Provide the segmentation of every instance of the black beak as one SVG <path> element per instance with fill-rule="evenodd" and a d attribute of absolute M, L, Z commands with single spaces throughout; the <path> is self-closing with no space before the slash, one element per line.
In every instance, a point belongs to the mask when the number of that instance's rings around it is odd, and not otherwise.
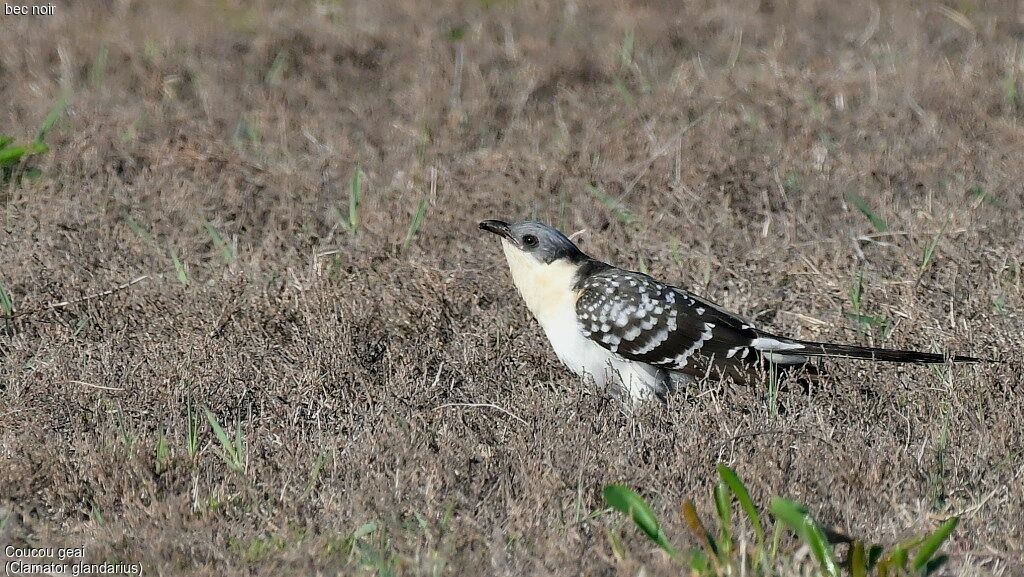
<path fill-rule="evenodd" d="M 511 240 L 511 233 L 508 223 L 498 220 L 485 220 L 479 223 L 479 228 L 490 232 Z"/>

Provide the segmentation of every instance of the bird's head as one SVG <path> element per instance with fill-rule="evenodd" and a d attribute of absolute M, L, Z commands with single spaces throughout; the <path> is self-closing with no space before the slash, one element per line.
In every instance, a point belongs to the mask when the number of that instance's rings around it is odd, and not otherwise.
<path fill-rule="evenodd" d="M 509 259 L 515 256 L 526 257 L 535 261 L 537 265 L 548 265 L 562 260 L 572 263 L 576 263 L 587 257 L 569 238 L 555 228 L 539 222 L 525 221 L 511 224 L 498 220 L 485 220 L 479 223 L 479 228 L 501 236 L 503 246 Z"/>
<path fill-rule="evenodd" d="M 510 224 L 499 220 L 485 220 L 479 224 L 480 228 L 499 235 L 513 280 L 528 307 L 542 324 L 546 326 L 566 311 L 571 311 L 574 302 L 573 289 L 582 264 L 589 259 L 572 241 L 556 229 L 541 223 L 529 221 Z"/>

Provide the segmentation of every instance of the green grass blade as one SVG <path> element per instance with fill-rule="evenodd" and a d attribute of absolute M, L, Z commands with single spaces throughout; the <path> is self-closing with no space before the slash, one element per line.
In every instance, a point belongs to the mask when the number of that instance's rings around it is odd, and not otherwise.
<path fill-rule="evenodd" d="M 0 166 L 12 166 L 18 163 L 24 157 L 44 153 L 50 151 L 49 147 L 42 143 L 34 142 L 27 145 L 0 148 Z"/>
<path fill-rule="evenodd" d="M 418 232 L 423 220 L 427 208 L 429 204 L 429 198 L 423 197 L 419 203 L 417 211 L 408 228 L 407 233 L 402 245 L 403 250 L 407 248 L 415 236 Z"/>
<path fill-rule="evenodd" d="M 769 550 L 766 558 L 762 560 L 766 561 L 776 559 L 777 559 L 778 552 L 784 525 L 781 523 L 775 522 Z"/>
<path fill-rule="evenodd" d="M 719 482 L 714 489 L 714 499 L 716 508 L 716 512 L 719 521 L 720 533 L 718 544 L 718 549 L 724 563 L 731 553 L 732 545 L 731 535 L 732 531 L 731 506 L 731 494 L 727 485 L 723 482 Z"/>
<path fill-rule="evenodd" d="M 689 558 L 686 563 L 690 568 L 690 574 L 695 576 L 716 575 L 713 571 L 715 567 L 704 552 L 693 548 L 689 553 Z"/>
<path fill-rule="evenodd" d="M 853 542 L 850 546 L 848 563 L 848 567 L 851 577 L 867 577 L 868 565 L 863 542 L 858 540 Z"/>
<path fill-rule="evenodd" d="M 6 136 L 0 136 L 0 150 L 5 148 L 14 141 L 14 137 L 4 135 Z"/>
<path fill-rule="evenodd" d="M 236 256 L 234 251 L 222 236 L 217 228 L 211 223 L 203 218 L 202 223 L 211 239 L 219 249 L 225 261 L 229 264 L 235 260 Z"/>
<path fill-rule="evenodd" d="M 912 562 L 912 569 L 917 572 L 921 572 L 927 565 L 942 544 L 949 536 L 959 523 L 959 517 L 952 517 L 940 525 L 938 529 L 930 535 L 924 538 L 917 553 Z"/>
<path fill-rule="evenodd" d="M 353 532 L 351 537 L 352 541 L 356 541 L 373 533 L 377 531 L 378 527 L 376 522 L 370 522 L 363 525 L 358 528 Z"/>
<path fill-rule="evenodd" d="M 938 233 L 933 237 L 924 251 L 919 272 L 919 279 L 922 278 L 928 267 L 933 259 L 939 242 L 942 236 L 946 231 L 951 221 L 949 217 L 943 225 Z"/>
<path fill-rule="evenodd" d="M 860 314 L 861 306 L 864 292 L 863 281 L 863 271 L 859 271 L 856 282 L 849 287 L 848 291 L 853 309 L 855 314 Z"/>
<path fill-rule="evenodd" d="M 989 204 L 1001 208 L 1006 205 L 992 194 L 987 192 L 979 186 L 974 185 L 968 189 L 968 193 L 972 198 L 976 199 L 980 202 Z"/>
<path fill-rule="evenodd" d="M 770 507 L 771 512 L 775 517 L 798 535 L 808 546 L 818 561 L 822 572 L 830 577 L 837 577 L 839 573 L 839 568 L 832 548 L 820 528 L 803 506 L 793 501 L 780 498 L 773 498 Z"/>
<path fill-rule="evenodd" d="M 5 286 L 0 283 L 0 308 L 7 317 L 12 316 L 14 311 L 13 301 Z"/>
<path fill-rule="evenodd" d="M 624 561 L 625 557 L 625 551 L 621 540 L 621 536 L 611 527 L 607 527 L 607 536 L 614 558 L 620 563 Z"/>
<path fill-rule="evenodd" d="M 279 83 L 288 67 L 289 61 L 289 53 L 287 49 L 280 49 L 277 53 L 265 77 L 265 83 L 269 85 L 274 85 Z"/>
<path fill-rule="evenodd" d="M 209 423 L 222 447 L 226 450 L 230 451 L 232 448 L 232 444 L 230 436 L 227 433 L 222 427 L 216 417 L 209 409 L 204 408 L 204 411 L 207 417 Z"/>
<path fill-rule="evenodd" d="M 327 460 L 327 451 L 325 448 L 319 456 L 315 463 L 305 488 L 299 500 L 303 501 L 311 495 L 318 479 L 323 466 Z"/>
<path fill-rule="evenodd" d="M 889 325 L 889 319 L 884 317 L 879 317 L 855 313 L 845 312 L 844 311 L 843 316 L 856 321 L 861 324 L 874 327 L 883 327 Z"/>
<path fill-rule="evenodd" d="M 732 469 L 725 465 L 719 464 L 717 468 L 720 478 L 728 487 L 739 503 L 742 509 L 748 518 L 755 533 L 758 550 L 763 546 L 765 536 L 763 527 L 760 516 L 745 486 L 740 480 L 737 475 Z"/>
<path fill-rule="evenodd" d="M 818 561 L 824 573 L 831 576 L 839 576 L 838 564 L 831 546 L 824 534 L 813 521 L 808 518 L 807 541 L 811 549 Z"/>
<path fill-rule="evenodd" d="M 863 214 L 867 217 L 877 232 L 888 232 L 888 227 L 885 221 L 875 214 L 866 200 L 852 191 L 848 191 L 844 196 L 848 202 L 857 208 Z"/>
<path fill-rule="evenodd" d="M 633 61 L 635 39 L 633 30 L 629 30 L 625 34 L 620 51 L 620 65 L 623 69 L 630 67 Z"/>
<path fill-rule="evenodd" d="M 152 247 L 156 247 L 156 243 L 154 238 L 151 233 L 140 224 L 131 216 L 127 215 L 125 218 L 126 223 L 133 232 L 149 245 Z"/>
<path fill-rule="evenodd" d="M 13 165 L 17 163 L 29 150 L 23 146 L 15 146 L 13 147 L 8 147 L 0 150 L 0 166 Z"/>
<path fill-rule="evenodd" d="M 236 439 L 234 442 L 226 430 L 225 431 L 211 411 L 205 408 L 204 409 L 207 419 L 217 438 L 221 446 L 221 455 L 226 464 L 231 468 L 240 472 L 244 470 L 244 464 L 242 461 L 242 456 L 244 452 L 244 447 L 241 435 L 241 425 L 236 420 Z"/>
<path fill-rule="evenodd" d="M 602 494 L 606 503 L 617 511 L 630 517 L 637 526 L 654 542 L 673 558 L 679 560 L 681 559 L 680 555 L 669 543 L 657 519 L 648 505 L 640 496 L 630 489 L 622 485 L 610 484 L 603 488 Z"/>
<path fill-rule="evenodd" d="M 156 474 L 160 474 L 168 469 L 170 461 L 170 452 L 167 440 L 165 436 L 162 433 L 159 438 L 155 451 L 154 466 L 154 471 Z"/>
<path fill-rule="evenodd" d="M 44 120 L 35 138 L 35 143 L 42 143 L 66 108 L 68 99 L 66 92 L 58 100 L 49 112 L 47 116 Z"/>
<path fill-rule="evenodd" d="M 170 257 L 175 268 L 177 278 L 181 284 L 187 286 L 190 282 L 184 265 L 178 256 L 174 247 L 170 247 L 169 251 Z"/>
<path fill-rule="evenodd" d="M 99 86 L 105 78 L 109 53 L 108 47 L 104 44 L 99 47 L 88 75 L 89 84 L 94 87 Z"/>
<path fill-rule="evenodd" d="M 889 574 L 900 575 L 905 574 L 907 552 L 906 548 L 901 545 L 895 548 L 892 552 L 878 563 L 878 570 L 880 577 Z"/>

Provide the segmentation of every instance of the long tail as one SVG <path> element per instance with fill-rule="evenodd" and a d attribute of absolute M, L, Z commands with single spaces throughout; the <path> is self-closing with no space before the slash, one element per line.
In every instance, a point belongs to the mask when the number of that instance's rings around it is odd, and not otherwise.
<path fill-rule="evenodd" d="M 814 357 L 836 357 L 891 362 L 918 363 L 929 364 L 944 363 L 948 361 L 970 363 L 986 361 L 976 357 L 960 355 L 948 355 L 908 350 L 901 350 L 807 341 L 783 338 L 779 340 L 784 343 L 801 346 L 798 348 L 786 349 L 786 354 Z"/>
<path fill-rule="evenodd" d="M 876 361 L 935 364 L 949 362 L 989 362 L 988 360 L 964 355 L 948 355 L 907 350 L 900 350 L 798 340 L 757 331 L 758 337 L 750 343 L 754 349 L 782 364 L 803 364 L 808 357 L 833 357 L 872 360 Z"/>

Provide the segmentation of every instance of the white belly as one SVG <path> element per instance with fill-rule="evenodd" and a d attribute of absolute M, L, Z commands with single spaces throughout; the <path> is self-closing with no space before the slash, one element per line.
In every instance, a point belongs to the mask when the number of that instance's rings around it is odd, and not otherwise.
<path fill-rule="evenodd" d="M 626 359 L 609 351 L 590 339 L 583 336 L 579 329 L 574 313 L 570 318 L 564 318 L 559 322 L 541 323 L 544 330 L 559 360 L 575 373 L 585 379 L 592 380 L 599 388 L 609 388 L 614 391 L 620 390 L 634 399 L 647 399 L 666 391 L 667 378 L 664 372 L 653 366 Z"/>

